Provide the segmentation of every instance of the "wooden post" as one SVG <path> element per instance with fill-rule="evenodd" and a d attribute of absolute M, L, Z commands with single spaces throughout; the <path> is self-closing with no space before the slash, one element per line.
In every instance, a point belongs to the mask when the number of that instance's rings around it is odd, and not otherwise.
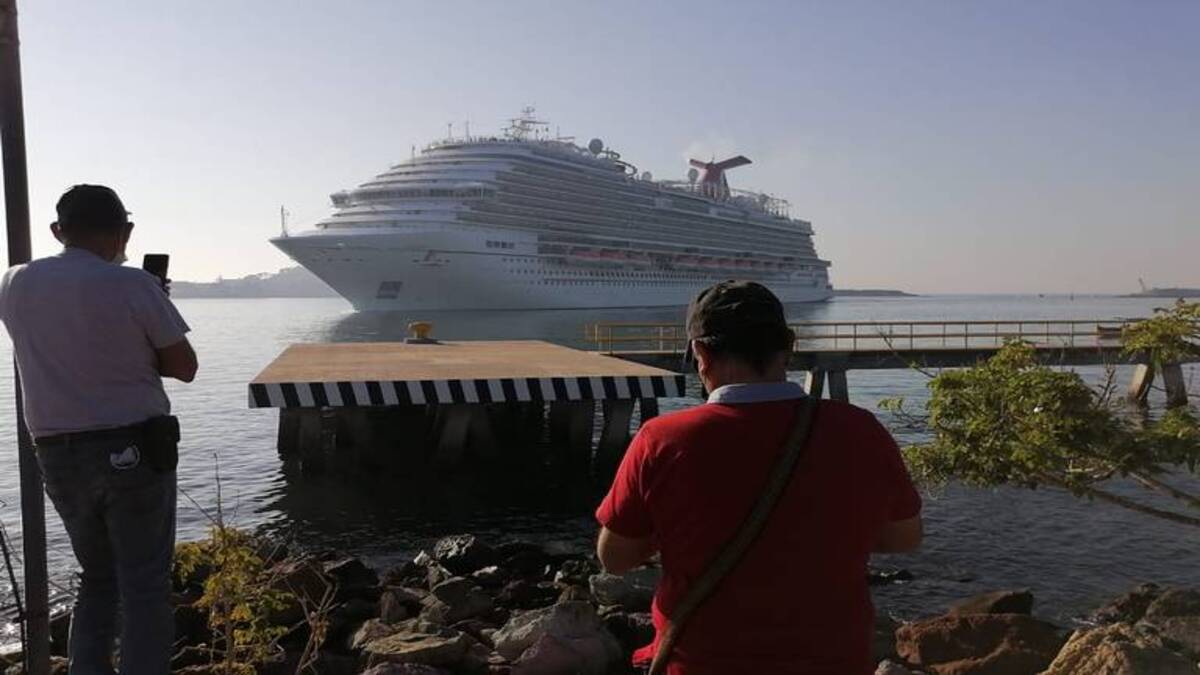
<path fill-rule="evenodd" d="M 825 379 L 825 370 L 818 368 L 814 368 L 806 373 L 805 389 L 809 395 L 820 399 L 823 395 Z"/>
<path fill-rule="evenodd" d="M 458 460 L 467 441 L 469 429 L 469 416 L 464 406 L 458 405 L 443 405 L 437 407 L 436 412 L 438 419 L 436 431 L 436 446 L 433 459 L 436 464 L 443 466 L 451 465 Z"/>
<path fill-rule="evenodd" d="M 325 471 L 327 455 L 331 453 L 336 442 L 336 421 L 325 410 L 313 409 L 300 416 L 297 450 L 300 456 L 302 473 L 309 475 L 319 475 Z"/>
<path fill-rule="evenodd" d="M 658 400 L 655 398 L 644 398 L 639 401 L 640 424 L 644 424 L 651 419 L 658 416 L 659 410 Z"/>
<path fill-rule="evenodd" d="M 585 473 L 590 464 L 595 405 L 595 401 L 555 401 L 550 404 L 549 419 L 552 460 L 566 459 L 558 463 L 567 471 Z"/>
<path fill-rule="evenodd" d="M 45 524 L 45 504 L 42 480 L 31 438 L 24 420 L 24 406 L 19 377 L 14 365 L 14 388 L 22 527 L 26 644 L 24 658 L 26 675 L 48 675 L 50 667 L 50 641 L 47 558 Z M 16 0 L 0 0 L 0 149 L 2 160 L 9 266 L 29 262 L 32 254 L 29 227 L 29 204 L 17 9 Z"/>
<path fill-rule="evenodd" d="M 622 458 L 630 440 L 629 432 L 635 403 L 634 399 L 624 399 L 620 400 L 603 400 L 603 424 L 594 462 L 593 473 L 597 479 L 604 481 L 613 475 Z"/>
<path fill-rule="evenodd" d="M 1163 366 L 1162 371 L 1163 383 L 1166 391 L 1167 405 L 1171 407 L 1185 406 L 1188 402 L 1188 394 L 1181 364 L 1175 363 Z"/>
<path fill-rule="evenodd" d="M 277 438 L 277 450 L 281 458 L 289 458 L 297 452 L 300 444 L 301 419 L 307 409 L 300 408 L 280 408 L 279 413 L 279 424 Z"/>
<path fill-rule="evenodd" d="M 1128 390 L 1128 398 L 1133 402 L 1140 404 L 1144 404 L 1147 400 L 1154 377 L 1154 369 L 1152 365 L 1148 364 L 1138 364 L 1136 368 Z"/>
<path fill-rule="evenodd" d="M 831 370 L 827 373 L 829 389 L 829 398 L 836 401 L 849 402 L 848 386 L 846 370 Z"/>

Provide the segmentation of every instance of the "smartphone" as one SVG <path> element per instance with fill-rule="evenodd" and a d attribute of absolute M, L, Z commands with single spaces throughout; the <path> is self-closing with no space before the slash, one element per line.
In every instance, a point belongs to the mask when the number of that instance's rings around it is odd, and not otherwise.
<path fill-rule="evenodd" d="M 169 260 L 169 254 L 145 254 L 143 258 L 142 269 L 150 273 L 159 278 L 161 283 L 166 284 Z"/>

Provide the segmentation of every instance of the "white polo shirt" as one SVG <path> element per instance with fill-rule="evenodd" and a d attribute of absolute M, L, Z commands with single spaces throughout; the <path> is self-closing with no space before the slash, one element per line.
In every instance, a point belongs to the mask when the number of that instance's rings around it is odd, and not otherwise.
<path fill-rule="evenodd" d="M 181 342 L 189 328 L 154 277 L 142 270 L 115 265 L 86 250 L 68 247 L 62 253 L 8 269 L 0 282 L 0 317 L 11 336 L 22 385 L 26 421 L 34 438 L 63 433 L 121 427 L 170 413 L 170 405 L 158 373 L 156 350 Z"/>

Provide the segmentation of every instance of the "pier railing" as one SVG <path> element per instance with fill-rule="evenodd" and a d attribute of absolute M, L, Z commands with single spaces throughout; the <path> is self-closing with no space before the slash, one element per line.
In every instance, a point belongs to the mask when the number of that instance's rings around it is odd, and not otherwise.
<path fill-rule="evenodd" d="M 1022 320 L 910 321 L 816 321 L 794 322 L 790 324 L 796 335 L 795 350 L 800 351 L 835 351 L 884 350 L 907 351 L 951 349 L 995 348 L 1010 340 L 1020 340 L 1042 347 L 1075 348 L 1095 346 L 1108 347 L 1118 346 L 1123 327 L 1139 319 L 1028 319 Z M 586 341 L 601 353 L 612 354 L 654 352 L 663 353 L 682 353 L 686 346 L 686 331 L 682 324 L 665 323 L 603 322 L 585 326 Z"/>

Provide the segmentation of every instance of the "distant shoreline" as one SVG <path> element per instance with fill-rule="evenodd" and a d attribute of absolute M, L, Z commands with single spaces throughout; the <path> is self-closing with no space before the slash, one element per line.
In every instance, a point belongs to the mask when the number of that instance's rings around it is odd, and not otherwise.
<path fill-rule="evenodd" d="M 918 295 L 899 290 L 885 289 L 834 289 L 834 297 L 919 297 Z"/>

